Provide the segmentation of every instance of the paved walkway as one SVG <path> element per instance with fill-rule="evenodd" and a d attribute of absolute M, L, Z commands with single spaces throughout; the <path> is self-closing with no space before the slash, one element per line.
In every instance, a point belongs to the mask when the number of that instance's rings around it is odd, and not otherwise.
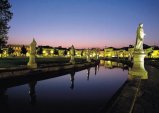
<path fill-rule="evenodd" d="M 147 80 L 142 80 L 140 85 L 140 89 L 138 95 L 133 111 L 133 113 L 159 113 L 159 69 L 156 68 L 151 66 L 146 66 L 146 70 L 148 71 L 149 77 Z"/>

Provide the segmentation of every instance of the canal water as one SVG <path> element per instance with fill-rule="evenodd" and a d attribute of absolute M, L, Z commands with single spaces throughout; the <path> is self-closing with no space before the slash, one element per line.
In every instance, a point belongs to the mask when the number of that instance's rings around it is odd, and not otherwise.
<path fill-rule="evenodd" d="M 0 101 L 0 113 L 97 113 L 106 105 L 107 105 L 111 98 L 125 82 L 128 78 L 128 72 L 125 65 L 119 63 L 108 61 L 101 61 L 99 65 L 76 72 L 72 72 L 68 74 L 53 78 L 37 81 L 33 81 L 23 85 L 19 85 L 7 88 L 5 90 L 1 88 Z"/>

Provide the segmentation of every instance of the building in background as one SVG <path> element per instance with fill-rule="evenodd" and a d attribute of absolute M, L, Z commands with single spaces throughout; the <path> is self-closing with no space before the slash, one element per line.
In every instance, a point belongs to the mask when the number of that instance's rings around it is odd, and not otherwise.
<path fill-rule="evenodd" d="M 133 57 L 134 47 L 132 46 L 128 46 L 130 47 L 116 48 L 112 47 L 108 47 L 103 49 L 95 48 L 90 49 L 90 57 L 93 58 L 99 58 L 97 57 L 104 58 L 127 58 L 132 59 Z M 0 53 L 0 57 L 11 57 L 9 56 L 16 57 L 28 57 L 29 55 L 29 49 L 30 51 L 29 45 L 22 45 L 14 44 L 10 44 L 3 48 L 2 49 Z M 37 53 L 37 57 L 52 57 L 56 56 L 63 57 L 70 57 L 70 53 L 69 48 L 62 48 L 61 46 L 57 47 L 45 46 L 38 46 L 36 49 Z M 144 45 L 144 50 L 146 54 L 146 58 L 159 58 L 159 47 L 155 46 L 152 46 Z M 75 49 L 75 57 L 84 58 L 86 57 L 86 49 Z M 26 55 L 22 54 L 22 48 L 23 46 L 26 50 Z"/>

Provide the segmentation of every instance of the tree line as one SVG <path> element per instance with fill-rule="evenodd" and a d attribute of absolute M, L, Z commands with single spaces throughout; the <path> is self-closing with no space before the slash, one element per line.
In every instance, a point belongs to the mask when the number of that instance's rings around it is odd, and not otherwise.
<path fill-rule="evenodd" d="M 8 24 L 8 22 L 12 19 L 13 13 L 10 11 L 11 5 L 8 0 L 0 0 L 0 53 L 4 52 L 2 50 L 2 48 L 6 46 L 8 38 L 8 31 L 10 27 Z"/>

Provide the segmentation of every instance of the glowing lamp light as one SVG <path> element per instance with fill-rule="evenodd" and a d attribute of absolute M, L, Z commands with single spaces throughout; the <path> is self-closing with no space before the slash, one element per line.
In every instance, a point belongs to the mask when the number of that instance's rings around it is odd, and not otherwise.
<path fill-rule="evenodd" d="M 43 53 L 45 54 L 46 52 L 44 49 Z"/>
<path fill-rule="evenodd" d="M 54 51 L 52 50 L 50 52 L 52 55 Z"/>

